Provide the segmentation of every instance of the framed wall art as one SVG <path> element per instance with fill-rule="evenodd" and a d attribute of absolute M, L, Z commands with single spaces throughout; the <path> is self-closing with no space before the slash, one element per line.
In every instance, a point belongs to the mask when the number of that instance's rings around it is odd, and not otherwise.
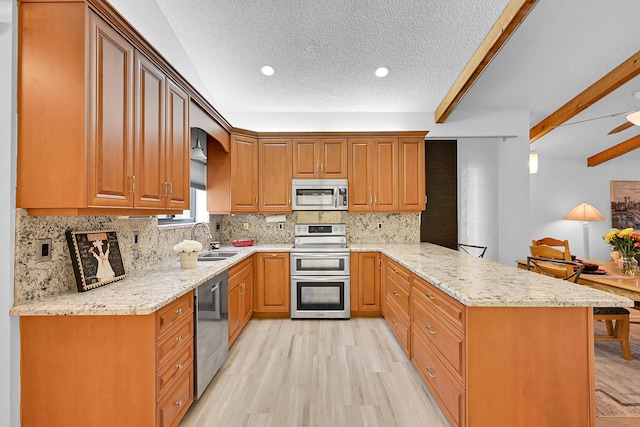
<path fill-rule="evenodd" d="M 611 181 L 611 199 L 612 221 L 612 227 L 620 229 L 629 228 L 640 229 L 640 181 Z"/>
<path fill-rule="evenodd" d="M 77 284 L 78 291 L 82 292 L 122 279 L 126 276 L 115 230 L 113 231 L 97 231 L 79 232 L 67 231 L 66 235 Z"/>

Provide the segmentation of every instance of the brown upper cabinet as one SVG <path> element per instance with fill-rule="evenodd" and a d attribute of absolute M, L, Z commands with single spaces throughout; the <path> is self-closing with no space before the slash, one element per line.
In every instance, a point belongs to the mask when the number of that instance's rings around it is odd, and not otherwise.
<path fill-rule="evenodd" d="M 19 70 L 17 208 L 27 208 L 30 215 L 72 215 L 177 213 L 189 207 L 189 95 L 134 49 L 133 45 L 82 3 L 19 3 Z"/>
<path fill-rule="evenodd" d="M 244 213 L 254 213 L 258 212 L 258 176 L 258 156 L 259 152 L 257 139 L 238 135 L 232 135 L 230 155 L 231 161 L 231 212 Z"/>
<path fill-rule="evenodd" d="M 398 138 L 355 138 L 348 141 L 349 147 L 349 212 L 393 212 L 398 211 Z"/>
<path fill-rule="evenodd" d="M 259 139 L 259 154 L 258 158 L 259 162 L 258 172 L 259 178 L 259 211 L 267 213 L 288 213 L 292 212 L 291 196 L 292 188 L 291 182 L 292 176 L 292 143 L 291 139 Z"/>
<path fill-rule="evenodd" d="M 399 211 L 404 212 L 419 212 L 424 211 L 426 207 L 425 154 L 425 147 L 424 138 L 416 137 L 409 137 L 405 138 L 399 138 L 399 168 L 398 172 L 399 176 Z"/>
<path fill-rule="evenodd" d="M 338 178 L 342 179 L 347 178 L 347 142 L 346 138 L 307 138 L 303 139 L 293 139 L 293 179 L 310 178 Z"/>
<path fill-rule="evenodd" d="M 425 205 L 424 136 L 413 136 L 398 138 L 392 137 L 348 138 L 349 212 L 419 212 L 423 210 Z"/>

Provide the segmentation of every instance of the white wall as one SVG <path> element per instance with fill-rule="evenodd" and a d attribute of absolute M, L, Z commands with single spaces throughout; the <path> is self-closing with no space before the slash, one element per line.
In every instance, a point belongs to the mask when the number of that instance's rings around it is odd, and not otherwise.
<path fill-rule="evenodd" d="M 0 333 L 5 345 L 0 346 L 0 426 L 19 426 L 19 333 L 18 318 L 12 318 L 7 314 L 13 303 L 14 287 L 13 270 L 15 223 L 15 168 L 16 146 L 15 117 L 15 72 L 14 36 L 15 8 L 16 2 L 9 0 L 1 0 L 0 5 L 0 58 L 4 58 L 0 63 L 0 136 L 0 209 L 2 213 L 0 224 Z"/>
<path fill-rule="evenodd" d="M 507 265 L 515 266 L 515 260 L 521 257 L 526 257 L 530 240 L 526 228 L 529 221 L 528 138 L 463 138 L 458 140 L 458 240 L 465 243 L 482 245 L 488 247 L 485 258 L 495 260 Z"/>
<path fill-rule="evenodd" d="M 571 252 L 579 258 L 584 258 L 582 222 L 562 220 L 568 212 L 580 203 L 585 202 L 591 204 L 605 216 L 605 221 L 589 222 L 589 252 L 592 259 L 609 259 L 610 248 L 602 239 L 602 235 L 611 228 L 610 180 L 625 180 L 640 181 L 640 152 L 636 151 L 594 167 L 586 167 L 586 159 L 574 158 L 548 158 L 539 149 L 539 173 L 531 176 L 531 240 L 549 236 L 569 240 Z"/>

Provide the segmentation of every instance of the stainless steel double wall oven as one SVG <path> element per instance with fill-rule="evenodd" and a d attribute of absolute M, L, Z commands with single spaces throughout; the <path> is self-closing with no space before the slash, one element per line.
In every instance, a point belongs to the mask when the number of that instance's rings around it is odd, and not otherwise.
<path fill-rule="evenodd" d="M 291 318 L 350 318 L 350 253 L 346 244 L 346 224 L 296 224 L 294 246 L 291 251 Z"/>

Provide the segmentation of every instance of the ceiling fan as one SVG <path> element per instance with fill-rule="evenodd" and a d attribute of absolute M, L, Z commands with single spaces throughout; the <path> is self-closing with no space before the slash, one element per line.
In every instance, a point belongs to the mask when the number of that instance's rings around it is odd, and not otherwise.
<path fill-rule="evenodd" d="M 624 113 L 619 114 L 627 114 L 626 118 L 627 120 L 626 122 L 620 125 L 609 131 L 608 135 L 614 134 L 625 130 L 633 126 L 640 126 L 640 111 L 634 111 L 636 112 Z M 632 92 L 632 96 L 636 99 L 640 100 L 640 90 Z"/>
<path fill-rule="evenodd" d="M 626 115 L 627 121 L 623 123 L 609 131 L 607 135 L 615 134 L 621 132 L 634 126 L 640 126 L 640 110 L 636 110 L 632 111 L 628 111 L 611 114 L 568 123 L 564 123 L 555 127 L 560 127 L 572 125 L 601 119 L 614 117 L 622 115 Z M 634 99 L 640 100 L 640 90 L 636 90 L 631 94 Z"/>

